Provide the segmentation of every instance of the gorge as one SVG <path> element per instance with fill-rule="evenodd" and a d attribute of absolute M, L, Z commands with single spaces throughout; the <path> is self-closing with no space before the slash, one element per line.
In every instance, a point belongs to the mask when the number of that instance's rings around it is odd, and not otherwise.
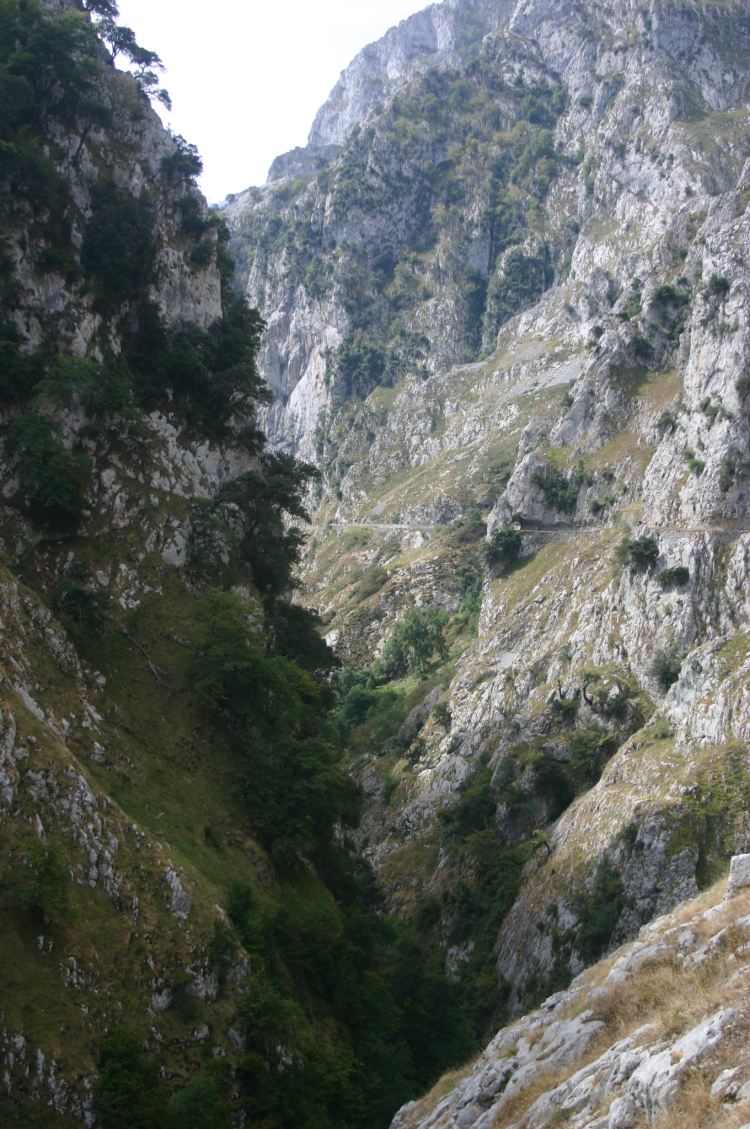
<path fill-rule="evenodd" d="M 267 180 L 210 211 L 195 186 L 201 160 L 190 142 L 165 132 L 152 108 L 159 58 L 130 43 L 134 76 L 114 67 L 111 50 L 123 37 L 111 0 L 2 0 L 0 321 L 2 440 L 0 852 L 0 1120 L 3 1125 L 303 1129 L 701 1126 L 750 1124 L 747 1036 L 750 679 L 750 14 L 742 0 L 442 0 L 405 21 L 354 59 L 315 118 L 308 145 L 276 159 Z"/>

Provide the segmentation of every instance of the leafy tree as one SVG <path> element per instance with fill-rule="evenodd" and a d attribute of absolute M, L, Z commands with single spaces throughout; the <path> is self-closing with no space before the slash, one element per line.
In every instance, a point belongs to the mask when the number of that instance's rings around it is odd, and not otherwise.
<path fill-rule="evenodd" d="M 28 836 L 20 843 L 20 864 L 15 871 L 12 892 L 14 902 L 38 924 L 49 918 L 54 918 L 65 913 L 68 903 L 69 871 L 57 846 L 51 840 Z"/>
<path fill-rule="evenodd" d="M 257 469 L 247 472 L 223 486 L 216 496 L 216 507 L 229 503 L 238 508 L 242 524 L 240 555 L 251 568 L 256 586 L 268 599 L 273 599 L 292 586 L 292 569 L 298 558 L 303 540 L 302 531 L 287 522 L 289 517 L 305 521 L 309 519 L 301 496 L 307 480 L 319 477 L 319 472 L 313 466 L 298 462 L 288 455 L 265 453 L 260 458 Z"/>
<path fill-rule="evenodd" d="M 43 133 L 52 117 L 66 126 L 72 126 L 83 109 L 87 107 L 95 87 L 98 45 L 92 26 L 82 14 L 71 10 L 52 18 L 33 0 L 21 3 L 16 0 L 5 0 L 0 6 L 0 88 L 4 110 L 0 135 L 5 138 L 24 128 Z"/>
<path fill-rule="evenodd" d="M 487 290 L 486 308 L 484 316 L 484 332 L 486 337 L 494 336 L 505 322 L 519 311 L 531 305 L 538 300 L 551 280 L 551 273 L 546 250 L 544 255 L 527 255 L 518 247 L 513 247 L 507 254 L 503 262 L 502 270 L 492 274 Z"/>
<path fill-rule="evenodd" d="M 492 789 L 492 770 L 488 762 L 489 758 L 485 755 L 464 780 L 458 801 L 440 813 L 441 821 L 449 836 L 461 840 L 492 825 L 498 805 L 498 797 Z"/>
<path fill-rule="evenodd" d="M 91 215 L 86 225 L 81 253 L 81 264 L 87 275 L 94 279 L 95 309 L 104 314 L 113 314 L 125 303 L 138 301 L 154 279 L 155 254 L 153 206 L 144 192 L 139 198 L 117 185 L 113 180 L 105 179 L 93 185 L 91 193 Z"/>
<path fill-rule="evenodd" d="M 171 110 L 171 100 L 167 91 L 159 86 L 159 72 L 163 72 L 164 66 L 158 54 L 139 45 L 132 29 L 117 24 L 115 18 L 105 11 L 100 11 L 101 17 L 95 26 L 104 41 L 108 43 L 114 60 L 121 54 L 134 69 L 130 72 L 145 94 L 150 98 L 154 98 L 167 108 Z M 110 8 L 115 6 L 107 4 L 105 0 L 102 8 Z"/>
<path fill-rule="evenodd" d="M 362 724 L 376 705 L 379 696 L 374 686 L 374 680 L 370 672 L 344 667 L 339 672 L 336 686 L 337 704 L 331 720 L 342 740 L 347 736 L 350 730 Z"/>
<path fill-rule="evenodd" d="M 223 1087 L 216 1064 L 213 1069 L 209 1066 L 198 1074 L 172 1097 L 169 1104 L 169 1126 L 175 1129 L 231 1129 L 231 1115 L 229 1106 L 223 1095 Z"/>
<path fill-rule="evenodd" d="M 18 403 L 28 398 L 33 388 L 40 378 L 42 371 L 42 361 L 36 357 L 23 354 L 20 349 L 23 339 L 13 322 L 0 323 L 0 399 L 4 402 Z"/>
<path fill-rule="evenodd" d="M 509 563 L 517 559 L 521 551 L 522 539 L 520 532 L 512 526 L 506 526 L 494 532 L 491 538 L 483 547 L 484 555 L 488 565 L 492 567 L 502 562 Z"/>
<path fill-rule="evenodd" d="M 588 894 L 579 900 L 578 915 L 582 923 L 576 946 L 582 958 L 588 962 L 596 960 L 606 949 L 611 939 L 625 903 L 625 887 L 615 867 L 605 859 L 598 867 L 591 890 Z"/>
<path fill-rule="evenodd" d="M 181 134 L 171 134 L 175 146 L 174 152 L 163 158 L 161 164 L 161 171 L 168 183 L 173 185 L 181 182 L 194 183 L 196 177 L 200 175 L 203 169 L 203 164 L 196 146 L 185 139 Z"/>
<path fill-rule="evenodd" d="M 256 403 L 269 401 L 269 394 L 257 371 L 256 356 L 264 324 L 257 310 L 250 309 L 242 298 L 234 296 L 226 299 L 223 316 L 204 331 L 189 324 L 169 330 L 163 323 L 155 306 L 149 302 L 141 302 L 138 311 L 138 329 L 126 343 L 125 350 L 128 362 L 133 372 L 136 393 L 143 406 L 150 407 L 162 402 L 168 390 L 173 394 L 172 409 L 188 421 L 199 426 L 203 435 L 220 438 L 226 435 L 229 421 L 233 415 L 246 412 Z M 254 451 L 262 447 L 262 438 L 257 431 L 245 436 Z"/>
<path fill-rule="evenodd" d="M 103 1129 L 163 1129 L 168 1120 L 166 1099 L 155 1068 L 146 1058 L 136 1037 L 125 1028 L 116 1028 L 107 1035 L 103 1043 L 99 1061 L 99 1073 L 94 1090 L 95 1106 Z"/>
<path fill-rule="evenodd" d="M 86 10 L 95 15 L 106 17 L 115 18 L 120 14 L 116 3 L 112 0 L 84 0 L 84 6 Z"/>
<path fill-rule="evenodd" d="M 57 425 L 53 420 L 32 411 L 16 418 L 8 432 L 5 449 L 15 460 L 21 488 L 27 499 L 29 514 L 33 521 L 40 526 L 55 532 L 70 533 L 76 530 L 82 518 L 91 461 L 82 452 L 67 450 L 57 438 Z"/>
<path fill-rule="evenodd" d="M 386 363 L 383 351 L 369 341 L 359 333 L 354 333 L 344 339 L 335 356 L 334 369 L 336 385 L 344 396 L 364 399 L 378 384 L 382 383 L 386 369 Z"/>
<path fill-rule="evenodd" d="M 320 634 L 321 621 L 317 613 L 299 605 L 279 600 L 274 603 L 270 613 L 270 626 L 273 632 L 275 649 L 278 653 L 291 660 L 310 672 L 321 672 L 328 671 L 337 664 L 336 656 Z"/>
<path fill-rule="evenodd" d="M 627 536 L 618 547 L 615 553 L 615 559 L 621 565 L 631 567 L 637 571 L 647 571 L 654 567 L 658 560 L 659 554 L 658 542 L 653 537 L 644 537 L 632 540 Z"/>
<path fill-rule="evenodd" d="M 196 606 L 197 650 L 190 666 L 193 690 L 200 703 L 226 722 L 233 738 L 242 793 L 257 832 L 278 857 L 292 860 L 301 854 L 312 854 L 330 840 L 336 822 L 354 823 L 357 813 L 357 789 L 338 765 L 338 751 L 328 738 L 327 724 L 328 690 L 292 660 L 264 653 L 248 627 L 248 606 L 235 594 L 212 589 L 203 595 Z"/>
<path fill-rule="evenodd" d="M 443 633 L 449 618 L 441 609 L 432 607 L 428 609 L 411 608 L 394 631 L 376 665 L 377 673 L 387 680 L 403 676 L 414 669 L 423 674 L 431 658 L 436 654 L 442 660 L 449 654 Z"/>

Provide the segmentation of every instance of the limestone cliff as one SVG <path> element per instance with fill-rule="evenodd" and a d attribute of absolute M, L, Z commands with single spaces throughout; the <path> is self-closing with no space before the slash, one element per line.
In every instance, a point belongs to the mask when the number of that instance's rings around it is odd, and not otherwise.
<path fill-rule="evenodd" d="M 743 4 L 520 1 L 490 6 L 465 61 L 439 51 L 415 62 L 379 106 L 358 93 L 379 74 L 397 33 L 358 58 L 317 121 L 340 147 L 235 199 L 227 214 L 245 285 L 269 322 L 263 365 L 277 397 L 267 420 L 273 442 L 316 458 L 326 475 L 305 570 L 306 598 L 320 608 L 343 658 L 361 668 L 382 651 L 409 606 L 439 606 L 450 618 L 451 658 L 424 681 L 398 683 L 408 710 L 390 735 L 376 725 L 378 705 L 358 731 L 356 770 L 370 799 L 358 840 L 393 904 L 421 916 L 451 947 L 457 976 L 478 954 L 478 931 L 496 925 L 483 942 L 513 1006 L 579 970 L 584 960 L 703 885 L 732 850 L 747 848 L 748 604 L 750 433 L 748 411 L 748 143 L 750 22 Z M 585 921 L 612 870 L 615 917 L 593 942 Z M 503 885 L 493 865 L 514 865 L 529 860 L 516 885 Z M 490 812 L 478 824 L 467 799 L 482 794 Z M 423 21 L 398 28 L 398 44 L 413 30 L 415 56 Z M 441 5 L 443 19 L 474 8 Z M 481 600 L 476 640 L 469 628 Z"/>
<path fill-rule="evenodd" d="M 243 1040 L 235 1014 L 249 970 L 248 954 L 231 934 L 226 908 L 231 882 L 267 882 L 269 871 L 240 809 L 223 795 L 231 766 L 224 737 L 195 710 L 187 674 L 196 605 L 195 531 L 202 515 L 211 526 L 211 501 L 223 483 L 259 466 L 261 442 L 255 427 L 256 379 L 244 344 L 229 359 L 243 378 L 207 425 L 200 399 L 208 392 L 163 371 L 178 341 L 183 359 L 217 381 L 231 317 L 221 230 L 194 184 L 199 164 L 194 148 L 165 132 L 138 80 L 116 68 L 82 4 L 62 3 L 3 5 L 0 321 L 2 449 L 0 619 L 0 967 L 0 1120 L 1 1124 L 99 1125 L 93 1090 L 103 1041 L 112 1029 L 134 1028 L 178 1089 L 213 1059 L 235 1063 Z M 246 569 L 235 576 L 251 606 L 256 595 Z M 242 517 L 234 506 L 234 535 L 241 534 Z M 230 568 L 232 549 L 217 551 Z"/>

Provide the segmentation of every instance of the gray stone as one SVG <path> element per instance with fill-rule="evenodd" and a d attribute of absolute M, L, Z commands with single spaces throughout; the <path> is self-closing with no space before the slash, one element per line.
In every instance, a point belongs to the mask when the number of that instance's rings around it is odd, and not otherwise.
<path fill-rule="evenodd" d="M 727 888 L 726 897 L 731 898 L 750 887 L 750 854 L 734 855 L 731 860 L 729 878 Z"/>

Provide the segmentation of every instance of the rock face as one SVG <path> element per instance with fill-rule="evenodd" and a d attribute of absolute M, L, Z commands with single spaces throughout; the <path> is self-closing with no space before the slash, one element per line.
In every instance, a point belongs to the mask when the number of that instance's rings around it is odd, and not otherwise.
<path fill-rule="evenodd" d="M 704 1112 L 717 1124 L 741 1124 L 750 1114 L 749 1060 L 738 1048 L 746 1023 L 742 1002 L 750 969 L 747 940 L 749 924 L 747 895 L 728 906 L 715 903 L 716 889 L 712 898 L 689 904 L 643 929 L 637 941 L 577 978 L 568 990 L 551 997 L 537 1010 L 499 1033 L 474 1064 L 459 1073 L 448 1091 L 442 1082 L 431 1095 L 400 1110 L 391 1129 L 483 1129 L 510 1124 L 535 1129 L 567 1121 L 587 1129 L 629 1129 L 641 1123 L 652 1124 L 667 1113 L 685 1116 L 687 1125 Z M 695 988 L 707 974 L 713 988 L 704 994 Z"/>
<path fill-rule="evenodd" d="M 317 113 L 309 137 L 309 145 L 314 148 L 327 145 L 343 145 L 354 128 L 362 125 L 372 111 L 412 81 L 416 75 L 435 65 L 459 68 L 482 35 L 506 23 L 515 5 L 509 0 L 455 0 L 451 2 L 435 4 L 408 18 L 391 30 L 380 40 L 366 47 L 342 74 L 327 101 Z"/>
<path fill-rule="evenodd" d="M 219 890 L 184 858 L 178 841 L 201 764 L 199 727 L 191 723 L 172 676 L 153 655 L 177 628 L 193 508 L 213 497 L 221 484 L 258 464 L 252 443 L 237 443 L 237 432 L 255 425 L 252 405 L 239 412 L 220 440 L 187 423 L 168 393 L 149 398 L 136 389 L 134 344 L 149 323 L 148 362 L 156 372 L 163 341 L 176 333 L 204 343 L 216 339 L 225 311 L 217 230 L 194 183 L 195 155 L 165 131 L 136 80 L 115 68 L 80 3 L 49 0 L 43 20 L 36 5 L 6 5 L 2 13 L 4 46 L 13 51 L 12 20 L 29 21 L 28 55 L 3 62 L 16 84 L 4 94 L 0 297 L 2 462 L 0 608 L 0 877 L 2 887 L 0 1061 L 0 1123 L 99 1124 L 93 1093 L 101 1041 L 112 1028 L 133 1025 L 153 1050 L 166 1038 L 174 1053 L 163 1060 L 164 1070 L 193 1071 L 206 1055 L 237 1056 L 229 1031 L 249 962 L 232 942 L 219 978 L 209 947 L 226 920 Z M 24 81 L 40 41 L 51 53 L 31 69 L 47 93 L 30 107 L 23 102 Z M 226 848 L 239 875 L 256 877 L 237 830 Z M 198 843 L 212 811 L 223 810 L 208 786 L 195 813 Z M 147 643 L 142 622 L 155 625 L 166 598 L 171 608 Z M 117 652 L 113 682 L 96 667 Z M 78 81 L 71 109 L 67 83 Z M 157 784 L 162 771 L 170 781 L 165 792 Z"/>
<path fill-rule="evenodd" d="M 314 538 L 305 563 L 306 598 L 321 609 L 345 661 L 364 666 L 382 650 L 408 605 L 437 605 L 453 617 L 454 663 L 438 672 L 442 709 L 391 741 L 362 737 L 358 769 L 368 800 L 358 841 L 393 904 L 413 913 L 425 895 L 440 901 L 437 932 L 456 939 L 457 892 L 477 878 L 476 856 L 455 876 L 456 843 L 438 819 L 486 772 L 495 819 L 481 828 L 499 851 L 533 846 L 514 902 L 495 932 L 497 971 L 513 1004 L 579 969 L 592 955 L 585 921 L 611 867 L 617 872 L 616 914 L 605 947 L 707 883 L 720 861 L 750 845 L 742 792 L 750 737 L 749 576 L 750 422 L 747 343 L 750 338 L 748 164 L 750 20 L 744 4 L 520 0 L 514 4 L 441 4 L 405 23 L 355 61 L 318 117 L 309 148 L 268 184 L 236 197 L 227 214 L 246 290 L 268 320 L 264 365 L 276 398 L 267 420 L 273 443 L 316 460 L 325 473 Z M 563 813 L 541 775 L 572 777 L 575 797 Z M 518 559 L 503 559 L 496 538 L 510 528 L 520 532 Z M 580 749 L 588 738 L 605 751 L 584 780 Z M 446 32 L 460 18 L 473 31 L 459 52 Z M 465 630 L 468 592 L 480 610 L 476 640 Z M 475 938 L 458 930 L 457 967 L 470 958 Z"/>

